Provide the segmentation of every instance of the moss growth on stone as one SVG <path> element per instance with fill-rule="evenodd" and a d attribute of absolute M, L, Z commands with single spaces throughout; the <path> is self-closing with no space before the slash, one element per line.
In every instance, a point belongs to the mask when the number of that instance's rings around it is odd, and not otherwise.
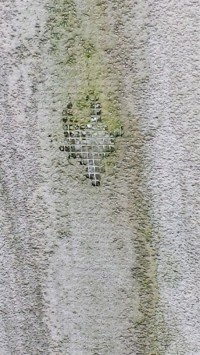
<path fill-rule="evenodd" d="M 85 58 L 87 60 L 91 58 L 92 58 L 92 56 L 96 54 L 96 49 L 94 43 L 93 44 L 91 40 L 82 40 L 81 44 L 82 44 L 83 49 Z"/>
<path fill-rule="evenodd" d="M 76 55 L 75 54 L 71 54 L 71 56 L 70 54 L 66 60 L 66 64 L 72 65 L 76 63 Z"/>
<path fill-rule="evenodd" d="M 61 72 L 68 82 L 72 84 L 70 89 L 62 94 L 63 108 L 65 107 L 68 95 L 72 94 L 74 115 L 80 124 L 88 121 L 89 113 L 89 107 L 87 97 L 89 96 L 90 100 L 98 98 L 102 106 L 102 122 L 106 125 L 109 132 L 113 132 L 117 128 L 121 126 L 117 105 L 115 104 L 117 95 L 115 90 L 112 89 L 112 81 L 107 79 L 106 73 L 107 69 L 104 64 L 102 54 L 96 46 L 93 40 L 90 36 L 86 36 L 81 29 L 81 21 L 76 12 L 76 7 L 73 0 L 62 0 L 58 1 L 54 1 L 54 5 L 51 10 L 48 25 L 49 30 L 51 34 L 51 53 L 60 59 Z M 76 78 L 79 73 L 82 77 L 80 83 L 76 83 Z"/>
<path fill-rule="evenodd" d="M 54 1 L 54 5 L 48 27 L 51 33 L 52 43 L 52 52 L 60 63 L 59 73 L 62 93 L 61 95 L 62 109 L 66 107 L 69 94 L 72 98 L 73 104 L 73 116 L 76 123 L 83 124 L 87 123 L 90 113 L 90 104 L 91 100 L 99 99 L 102 106 L 102 120 L 110 133 L 116 129 L 121 127 L 121 123 L 118 106 L 118 96 L 119 82 L 114 86 L 112 80 L 112 74 L 115 74 L 113 68 L 108 74 L 108 69 L 104 61 L 105 52 L 100 51 L 93 38 L 85 38 L 84 32 L 81 28 L 81 23 L 76 13 L 75 3 L 72 0 Z M 142 179 L 143 165 L 142 167 L 143 158 L 142 153 L 143 139 L 138 128 L 138 123 L 133 120 L 134 132 L 130 126 L 133 136 L 131 142 L 136 142 L 133 150 L 133 147 L 127 164 L 134 167 L 130 170 L 132 175 L 131 179 L 130 196 L 131 213 L 136 219 L 132 222 L 136 237 L 135 246 L 137 253 L 136 267 L 132 269 L 133 276 L 138 282 L 140 305 L 140 314 L 135 325 L 138 336 L 138 354 L 162 353 L 162 349 L 159 343 L 159 337 L 161 337 L 163 342 L 167 345 L 169 340 L 167 330 L 164 321 L 159 319 L 163 314 L 158 314 L 159 292 L 156 277 L 155 249 L 152 243 L 153 228 L 149 212 L 149 206 L 141 189 L 140 179 Z M 102 161 L 102 166 L 106 167 L 111 165 L 115 159 L 116 153 L 106 157 Z M 97 6 L 106 6 L 106 1 L 98 1 Z M 124 156 L 129 155 L 129 151 L 125 151 Z"/>
<path fill-rule="evenodd" d="M 150 212 L 150 201 L 146 198 L 145 183 L 143 176 L 143 159 L 143 138 L 139 130 L 139 125 L 137 121 L 132 118 L 132 127 L 130 127 L 131 134 L 133 139 L 139 143 L 136 147 L 130 147 L 130 150 L 126 153 L 130 155 L 126 164 L 132 164 L 131 174 L 132 172 L 130 193 L 131 207 L 131 212 L 135 219 L 132 223 L 135 237 L 134 243 L 135 245 L 137 257 L 136 262 L 136 266 L 132 268 L 133 278 L 137 280 L 139 292 L 139 298 L 140 302 L 138 319 L 135 324 L 136 329 L 136 333 L 138 336 L 138 353 L 145 354 L 164 354 L 163 349 L 169 345 L 170 339 L 166 325 L 162 317 L 162 313 L 159 307 L 159 290 L 157 280 L 157 270 L 155 256 L 156 252 L 156 247 L 153 241 L 154 228 L 151 219 Z"/>

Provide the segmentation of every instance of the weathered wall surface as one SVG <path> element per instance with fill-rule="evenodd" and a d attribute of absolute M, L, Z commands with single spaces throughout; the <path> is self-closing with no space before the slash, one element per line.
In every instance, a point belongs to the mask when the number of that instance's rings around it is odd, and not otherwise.
<path fill-rule="evenodd" d="M 199 7 L 196 1 L 140 1 L 58 0 L 15 1 L 7 0 L 0 5 L 0 40 L 1 46 L 0 61 L 1 154 L 0 197 L 1 204 L 0 293 L 0 341 L 1 355 L 21 354 L 97 355 L 156 354 L 174 355 L 178 354 L 195 355 L 200 354 L 199 303 L 200 280 L 199 275 L 199 121 Z M 84 167 L 58 148 L 64 142 L 63 111 L 71 100 L 78 125 L 87 122 L 90 101 L 98 98 L 102 106 L 102 120 L 110 134 L 123 124 L 124 135 L 115 140 L 116 152 L 103 160 L 107 170 L 102 176 L 101 185 L 94 187 L 84 176 Z"/>

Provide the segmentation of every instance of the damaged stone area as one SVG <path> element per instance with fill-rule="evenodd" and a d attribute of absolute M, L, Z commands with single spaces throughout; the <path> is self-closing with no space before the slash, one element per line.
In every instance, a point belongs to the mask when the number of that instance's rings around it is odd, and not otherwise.
<path fill-rule="evenodd" d="M 65 141 L 63 145 L 61 145 L 59 149 L 68 153 L 68 157 L 76 159 L 77 158 L 80 164 L 85 166 L 85 176 L 91 180 L 93 186 L 99 186 L 101 181 L 101 176 L 105 171 L 105 158 L 115 151 L 116 147 L 115 146 L 116 137 L 122 136 L 123 132 L 122 127 L 116 129 L 110 133 L 106 125 L 102 121 L 101 113 L 102 111 L 101 103 L 97 100 L 91 100 L 90 107 L 90 116 L 87 123 L 80 124 L 73 113 L 73 106 L 71 102 L 68 103 L 67 108 L 63 112 L 63 118 L 62 116 Z"/>

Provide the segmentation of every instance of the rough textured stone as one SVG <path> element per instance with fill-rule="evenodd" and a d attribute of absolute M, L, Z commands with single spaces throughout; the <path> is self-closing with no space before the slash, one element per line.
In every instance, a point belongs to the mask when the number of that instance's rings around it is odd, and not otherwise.
<path fill-rule="evenodd" d="M 0 355 L 154 355 L 200 354 L 200 338 L 199 295 L 200 284 L 199 165 L 199 81 L 199 25 L 200 9 L 197 1 L 156 1 L 42 0 L 4 0 L 0 7 L 0 62 L 1 169 L 0 192 L 1 213 L 0 218 Z M 72 116 L 71 103 L 75 102 L 78 123 L 88 136 L 83 120 L 90 112 L 82 97 L 89 99 L 93 94 L 101 104 L 103 135 L 118 129 L 117 114 L 123 127 L 123 137 L 117 142 L 114 157 L 109 161 L 100 186 L 97 180 L 88 181 L 83 175 L 88 161 L 84 156 L 80 165 L 59 147 L 64 146 L 63 116 Z"/>

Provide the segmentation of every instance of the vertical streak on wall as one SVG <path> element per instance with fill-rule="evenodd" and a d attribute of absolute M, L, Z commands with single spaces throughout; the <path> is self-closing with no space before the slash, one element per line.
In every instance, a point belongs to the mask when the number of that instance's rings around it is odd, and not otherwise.
<path fill-rule="evenodd" d="M 151 201 L 150 215 L 154 226 L 153 237 L 152 241 L 156 251 L 157 279 L 160 297 L 157 313 L 158 320 L 162 314 L 166 324 L 166 333 L 159 335 L 159 348 L 161 353 L 170 354 L 196 354 L 199 350 L 199 338 L 195 335 L 199 333 L 198 299 L 199 279 L 199 241 L 198 237 L 199 233 L 198 211 L 199 205 L 199 95 L 199 56 L 200 50 L 198 37 L 199 27 L 199 8 L 196 1 L 182 2 L 171 1 L 161 2 L 153 1 L 145 2 L 134 2 L 135 6 L 130 2 L 130 11 L 126 16 L 126 27 L 129 31 L 129 52 L 126 63 L 126 92 L 130 94 L 131 101 L 127 98 L 127 102 L 130 112 L 138 118 L 140 130 L 144 138 L 144 178 L 147 183 L 147 191 Z"/>
<path fill-rule="evenodd" d="M 58 151 L 54 150 L 51 156 L 44 158 L 44 165 L 49 166 L 55 170 L 51 183 L 54 194 L 56 220 L 55 243 L 52 239 L 52 254 L 47 285 L 47 299 L 50 305 L 48 311 L 49 327 L 55 345 L 61 353 L 78 354 L 127 354 L 135 351 L 134 323 L 138 316 L 138 308 L 137 291 L 134 287 L 131 270 L 135 258 L 132 243 L 132 236 L 133 232 L 129 224 L 127 183 L 120 165 L 118 178 L 112 167 L 102 183 L 102 187 L 92 188 L 86 181 L 82 181 L 82 172 L 79 165 L 74 161 L 69 165 L 65 156 Z M 59 52 L 60 44 L 64 45 L 65 41 L 64 37 L 56 43 L 55 62 L 53 67 L 58 75 L 58 80 L 54 75 L 47 85 L 55 87 L 52 95 L 54 108 L 51 121 L 52 138 L 58 140 L 52 142 L 52 149 L 58 147 L 62 138 L 62 110 L 66 104 L 70 90 L 73 101 L 77 107 L 77 118 L 88 117 L 87 109 L 82 105 L 88 92 L 87 69 L 84 63 L 88 63 L 90 79 L 89 88 L 99 94 L 102 105 L 102 112 L 107 112 L 107 116 L 102 118 L 110 129 L 118 123 L 116 104 L 117 92 L 117 73 L 111 70 L 112 60 L 101 47 L 104 33 L 108 44 L 107 32 L 104 28 L 97 30 L 103 20 L 103 25 L 108 26 L 109 21 L 101 15 L 102 7 L 98 5 L 91 8 L 86 1 L 86 13 L 80 11 L 78 5 L 79 14 L 73 9 L 79 27 L 79 31 L 74 50 L 74 63 L 65 64 L 63 46 Z M 85 58 L 84 53 L 85 44 L 88 51 L 95 48 L 95 52 Z M 55 18 L 55 23 L 49 24 L 56 30 L 60 15 Z M 64 1 L 65 12 L 73 4 Z M 90 47 L 87 38 L 82 41 L 82 36 L 89 36 Z M 90 16 L 86 15 L 88 6 Z M 112 50 L 113 44 L 111 40 L 111 48 L 106 50 Z"/>
<path fill-rule="evenodd" d="M 140 132 L 140 122 L 127 107 L 132 106 L 131 89 L 127 82 L 126 61 L 136 53 L 131 53 L 132 44 L 125 42 L 129 36 L 129 29 L 126 23 L 126 14 L 129 14 L 130 6 L 123 8 L 118 4 L 104 3 L 92 4 L 88 1 L 77 3 L 75 8 L 73 3 L 65 1 L 57 7 L 60 15 L 54 17 L 53 9 L 50 26 L 55 34 L 60 17 L 68 8 L 73 9 L 74 33 L 72 27 L 67 35 L 68 24 L 58 40 L 54 37 L 55 55 L 59 64 L 56 69 L 59 74 L 61 105 L 66 105 L 67 95 L 71 90 L 73 99 L 77 108 L 77 117 L 83 121 L 88 109 L 84 104 L 85 97 L 91 89 L 101 97 L 103 105 L 111 116 L 105 118 L 105 122 L 115 126 L 119 117 L 125 128 L 124 138 L 119 145 L 117 154 L 109 171 L 110 176 L 106 176 L 101 189 L 90 190 L 84 181 L 80 186 L 78 166 L 75 162 L 70 168 L 72 177 L 76 177 L 77 182 L 71 179 L 67 168 L 59 157 L 63 187 L 58 203 L 66 204 L 70 220 L 68 242 L 71 250 L 66 249 L 65 240 L 62 241 L 51 266 L 58 278 L 65 276 L 64 270 L 68 270 L 69 300 L 62 298 L 63 290 L 59 287 L 59 295 L 53 296 L 59 299 L 58 315 L 65 308 L 70 316 L 70 326 L 55 320 L 52 316 L 53 328 L 62 328 L 63 335 L 59 337 L 62 344 L 62 336 L 66 337 L 67 350 L 77 354 L 85 349 L 104 353 L 126 353 L 131 350 L 139 354 L 151 351 L 163 351 L 166 344 L 164 325 L 161 312 L 157 320 L 158 290 L 154 257 L 155 252 L 151 240 L 153 231 L 150 216 L 150 207 L 144 179 L 144 138 Z M 117 306 L 124 313 L 123 307 L 117 296 L 121 292 L 115 282 L 128 285 L 126 302 L 134 302 L 134 310 L 130 307 L 130 319 L 127 312 L 123 323 L 113 303 L 116 296 Z M 69 56 L 65 50 L 65 34 L 71 38 L 76 37 Z M 103 275 L 106 271 L 109 280 L 110 294 L 113 298 L 108 298 L 108 283 L 100 290 L 97 285 L 104 284 Z M 106 317 L 107 307 L 111 309 L 112 327 Z M 63 236 L 65 236 L 64 220 L 59 217 Z M 73 307 L 79 316 L 78 322 L 71 313 Z M 61 277 L 59 270 L 59 262 L 65 263 Z M 101 305 L 103 312 L 101 316 L 95 308 Z M 115 248 L 121 245 L 119 255 L 115 255 Z M 129 333 L 127 344 L 123 343 L 126 332 Z M 99 322 L 96 328 L 94 327 L 93 316 Z M 120 336 L 120 323 L 125 325 Z M 84 48 L 92 53 L 84 56 Z M 114 224 L 110 216 L 114 215 L 117 219 Z M 60 249 L 66 252 L 65 261 Z M 103 333 L 103 329 L 107 329 L 107 339 Z M 113 343 L 113 332 L 115 328 L 115 343 Z M 159 335 L 158 328 L 162 329 L 163 335 Z M 65 62 L 65 55 L 72 59 Z M 53 303 L 50 287 L 49 297 Z M 130 246 L 130 255 L 125 253 Z M 131 286 L 131 279 L 135 287 L 134 291 Z M 131 323 L 128 329 L 126 322 Z M 91 331 L 92 323 L 95 330 Z M 88 292 L 89 305 L 86 296 Z M 95 300 L 91 301 L 92 294 Z M 66 196 L 62 195 L 65 190 Z M 135 11 L 134 6 L 131 11 Z"/>

